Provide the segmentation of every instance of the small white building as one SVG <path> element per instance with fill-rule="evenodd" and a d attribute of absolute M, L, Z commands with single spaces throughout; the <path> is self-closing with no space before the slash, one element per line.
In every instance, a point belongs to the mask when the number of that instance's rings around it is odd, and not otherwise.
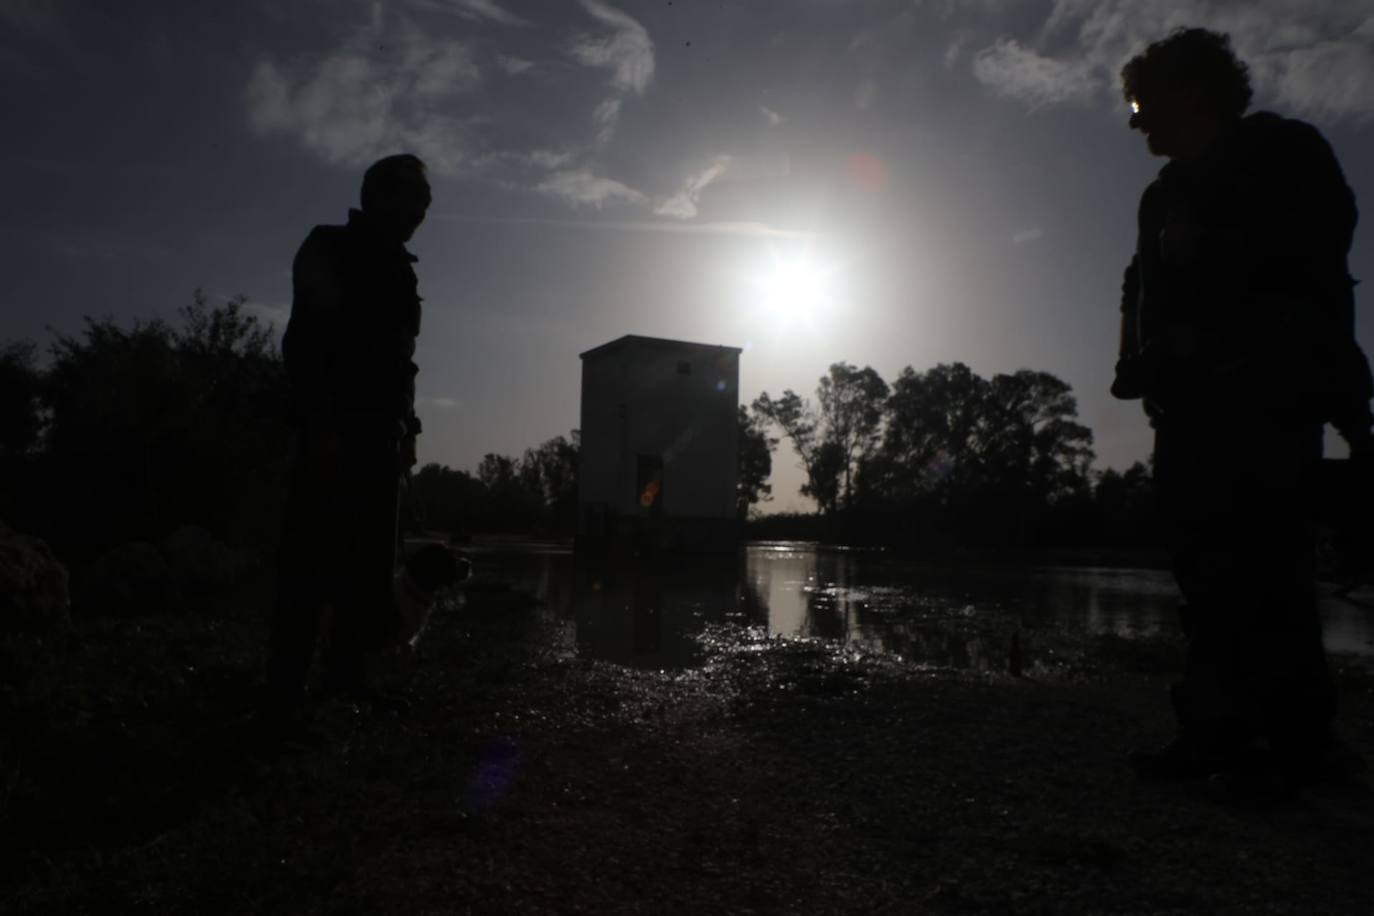
<path fill-rule="evenodd" d="M 657 547 L 718 548 L 733 545 L 736 534 L 739 348 L 628 335 L 582 353 L 581 436 L 579 479 L 579 536 L 585 539 L 646 539 Z"/>

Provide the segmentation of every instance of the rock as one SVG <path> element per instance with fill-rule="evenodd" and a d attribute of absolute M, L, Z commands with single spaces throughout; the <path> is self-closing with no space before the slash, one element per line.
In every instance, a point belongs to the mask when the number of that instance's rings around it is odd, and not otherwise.
<path fill-rule="evenodd" d="M 0 522 L 0 631 L 43 631 L 64 625 L 70 621 L 70 593 L 68 570 L 57 559 L 46 542 L 39 538 L 17 533 Z"/>

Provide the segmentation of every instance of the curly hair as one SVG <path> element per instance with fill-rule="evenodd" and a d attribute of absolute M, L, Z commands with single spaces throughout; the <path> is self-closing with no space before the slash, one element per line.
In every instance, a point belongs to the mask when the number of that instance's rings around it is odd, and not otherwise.
<path fill-rule="evenodd" d="M 1171 95 L 1183 90 L 1202 96 L 1215 111 L 1226 117 L 1242 117 L 1252 97 L 1248 66 L 1233 53 L 1228 35 L 1201 28 L 1179 28 L 1166 37 L 1149 45 L 1144 52 L 1128 61 L 1121 72 L 1123 94 L 1128 102 L 1151 99 Z"/>

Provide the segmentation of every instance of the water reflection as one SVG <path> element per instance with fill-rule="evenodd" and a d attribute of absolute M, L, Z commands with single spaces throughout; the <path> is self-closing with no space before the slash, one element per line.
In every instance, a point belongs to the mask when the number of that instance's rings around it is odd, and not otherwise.
<path fill-rule="evenodd" d="M 699 637 L 710 624 L 732 623 L 758 628 L 770 636 L 820 638 L 931 664 L 977 669 L 1006 667 L 1012 633 L 1050 629 L 1131 637 L 1174 632 L 1178 596 L 1169 572 L 1156 570 L 932 563 L 889 552 L 834 549 L 793 542 L 747 544 L 737 555 L 726 557 L 663 557 L 634 564 L 579 564 L 567 550 L 478 552 L 477 568 L 535 594 L 562 629 L 567 648 L 583 656 L 638 668 L 666 669 L 700 665 L 705 654 Z M 1331 651 L 1374 655 L 1374 627 L 1364 606 L 1331 596 L 1321 599 L 1327 644 Z"/>

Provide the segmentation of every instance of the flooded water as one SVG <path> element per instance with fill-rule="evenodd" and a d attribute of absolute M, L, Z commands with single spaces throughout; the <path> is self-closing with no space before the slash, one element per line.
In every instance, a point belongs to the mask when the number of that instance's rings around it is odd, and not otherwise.
<path fill-rule="evenodd" d="M 1177 591 L 1168 571 L 1143 569 L 935 563 L 888 551 L 857 551 L 797 542 L 753 542 L 731 557 L 665 557 L 649 563 L 595 567 L 576 562 L 571 550 L 553 545 L 474 550 L 478 575 L 506 581 L 538 598 L 551 616 L 566 651 L 637 668 L 682 668 L 704 662 L 712 633 L 746 628 L 753 637 L 805 637 L 825 640 L 866 652 L 884 652 L 926 663 L 967 668 L 1004 668 L 1015 641 L 1046 633 L 1111 634 L 1129 638 L 1176 632 Z M 1374 657 L 1374 596 L 1367 588 L 1347 600 L 1324 592 L 1320 600 L 1328 650 Z"/>

